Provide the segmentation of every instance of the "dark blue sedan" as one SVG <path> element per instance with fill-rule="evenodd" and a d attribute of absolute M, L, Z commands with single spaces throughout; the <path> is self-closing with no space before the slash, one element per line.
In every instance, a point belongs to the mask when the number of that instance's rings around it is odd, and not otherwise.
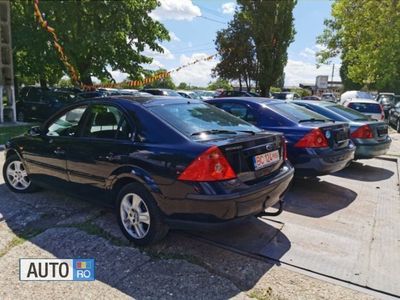
<path fill-rule="evenodd" d="M 292 179 L 294 170 L 287 158 L 284 138 L 280 133 L 264 131 L 250 124 L 199 100 L 189 100 L 182 97 L 154 97 L 117 96 L 112 98 L 98 98 L 75 103 L 56 113 L 40 127 L 32 128 L 27 135 L 12 139 L 6 145 L 6 159 L 3 169 L 4 182 L 14 192 L 25 193 L 33 191 L 37 186 L 54 188 L 114 207 L 122 232 L 131 240 L 140 245 L 156 242 L 166 235 L 169 227 L 214 226 L 257 214 L 274 215 L 281 212 L 281 208 L 276 212 L 264 212 L 267 208 L 281 201 Z"/>
<path fill-rule="evenodd" d="M 344 122 L 348 122 L 350 126 L 351 138 L 356 147 L 355 158 L 371 158 L 386 154 L 390 147 L 391 143 L 391 139 L 388 134 L 388 125 L 383 121 L 379 121 L 373 120 L 369 117 L 357 111 L 347 107 L 330 102 L 320 101 L 294 101 L 296 104 L 311 110 L 335 121 Z"/>
<path fill-rule="evenodd" d="M 355 147 L 349 137 L 349 124 L 342 122 L 335 123 L 321 115 L 287 101 L 275 100 L 264 98 L 220 98 L 206 101 L 216 106 L 263 129 L 283 132 L 288 143 L 288 156 L 295 168 L 297 175 L 304 176 L 317 176 L 336 172 L 346 167 L 354 157 Z"/>

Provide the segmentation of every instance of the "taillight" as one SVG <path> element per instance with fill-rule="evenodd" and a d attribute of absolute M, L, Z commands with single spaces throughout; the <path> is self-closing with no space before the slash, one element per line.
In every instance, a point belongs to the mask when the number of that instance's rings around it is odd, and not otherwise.
<path fill-rule="evenodd" d="M 288 160 L 287 153 L 287 143 L 285 137 L 282 137 L 282 144 L 283 152 L 282 156 L 284 160 Z"/>
<path fill-rule="evenodd" d="M 365 125 L 361 126 L 356 130 L 352 133 L 351 132 L 351 136 L 352 138 L 367 139 L 373 138 L 373 133 L 371 127 L 368 125 Z"/>
<path fill-rule="evenodd" d="M 213 146 L 198 156 L 181 174 L 178 179 L 188 181 L 214 181 L 227 180 L 232 179 L 237 177 L 234 171 L 218 147 Z"/>
<path fill-rule="evenodd" d="M 321 130 L 317 128 L 316 128 L 312 130 L 302 138 L 295 144 L 295 147 L 302 148 L 319 148 L 328 147 L 328 141 Z"/>
<path fill-rule="evenodd" d="M 382 105 L 380 103 L 379 106 L 380 104 L 381 114 L 381 120 L 384 120 L 385 118 L 384 109 Z"/>

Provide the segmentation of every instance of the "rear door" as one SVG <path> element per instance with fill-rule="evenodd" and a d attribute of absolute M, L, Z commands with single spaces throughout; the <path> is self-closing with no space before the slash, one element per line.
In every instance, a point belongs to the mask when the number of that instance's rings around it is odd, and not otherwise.
<path fill-rule="evenodd" d="M 123 165 L 126 157 L 133 146 L 133 142 L 134 130 L 131 122 L 122 109 L 109 103 L 97 103 L 92 104 L 86 117 L 82 131 L 76 143 L 70 145 L 67 154 L 67 169 L 70 182 L 73 188 L 82 195 L 92 198 L 104 198 L 106 189 L 113 175 L 114 171 Z"/>

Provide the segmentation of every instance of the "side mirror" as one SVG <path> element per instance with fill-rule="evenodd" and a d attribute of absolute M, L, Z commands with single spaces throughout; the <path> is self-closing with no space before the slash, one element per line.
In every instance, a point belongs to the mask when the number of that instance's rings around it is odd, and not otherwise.
<path fill-rule="evenodd" d="M 33 126 L 35 127 L 31 127 L 28 131 L 28 134 L 31 136 L 40 136 L 42 134 L 42 130 L 41 130 L 40 126 Z"/>

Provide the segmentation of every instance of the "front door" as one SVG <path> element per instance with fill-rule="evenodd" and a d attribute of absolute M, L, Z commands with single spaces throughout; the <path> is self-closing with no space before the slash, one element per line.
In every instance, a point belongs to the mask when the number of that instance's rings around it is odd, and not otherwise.
<path fill-rule="evenodd" d="M 65 185 L 68 180 L 66 169 L 66 152 L 70 144 L 74 144 L 79 129 L 79 125 L 87 106 L 84 105 L 76 107 L 64 112 L 52 119 L 42 130 L 41 134 L 36 136 L 32 136 L 30 142 L 24 146 L 23 152 L 32 181 L 37 181 L 52 186 L 56 187 Z"/>

